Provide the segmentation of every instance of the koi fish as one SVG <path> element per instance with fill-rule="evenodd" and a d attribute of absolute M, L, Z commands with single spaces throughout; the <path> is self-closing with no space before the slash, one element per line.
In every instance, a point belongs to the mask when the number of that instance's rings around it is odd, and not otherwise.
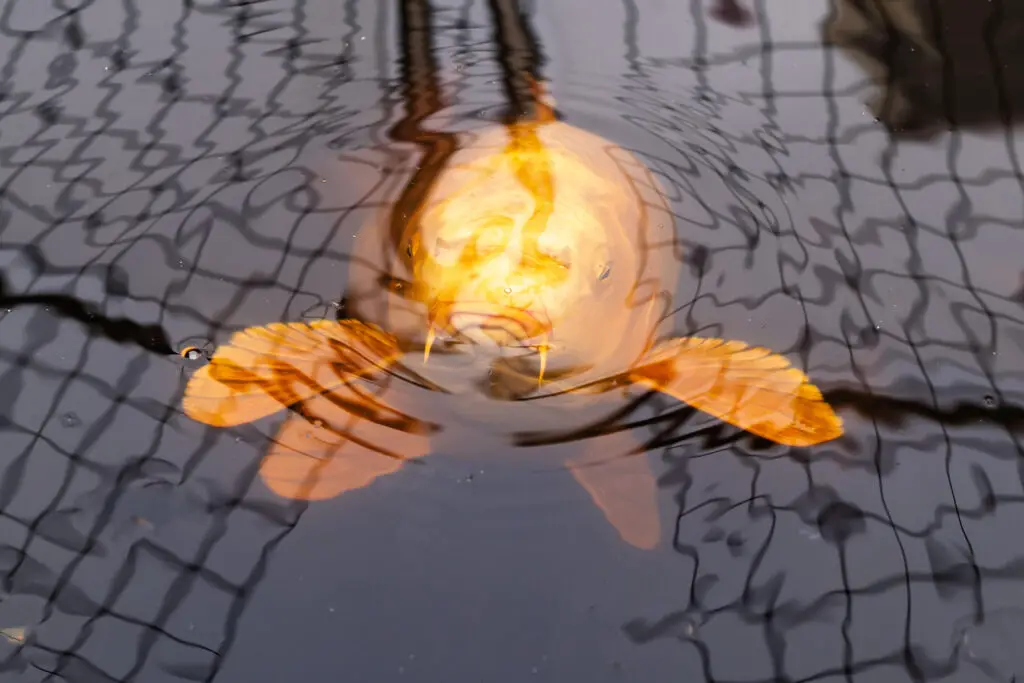
<path fill-rule="evenodd" d="M 330 498 L 361 487 L 431 452 L 431 438 L 445 425 L 470 418 L 497 432 L 511 426 L 561 428 L 595 418 L 613 388 L 631 384 L 659 391 L 751 433 L 785 445 L 806 448 L 841 436 L 842 422 L 808 378 L 782 355 L 738 341 L 692 337 L 655 338 L 660 310 L 671 297 L 678 271 L 672 214 L 654 174 L 631 153 L 598 136 L 559 121 L 487 127 L 451 156 L 425 201 L 395 231 L 384 208 L 357 235 L 349 277 L 352 315 L 344 319 L 276 323 L 237 331 L 187 383 L 182 406 L 188 417 L 216 428 L 240 425 L 292 408 L 260 466 L 263 481 L 279 495 L 310 500 Z M 655 480 L 646 457 L 613 458 L 598 464 L 591 452 L 564 464 L 626 542 L 641 548 L 653 548 L 661 538 Z M 374 392 L 395 377 L 405 379 L 406 391 Z M 416 392 L 430 400 L 402 399 Z"/>

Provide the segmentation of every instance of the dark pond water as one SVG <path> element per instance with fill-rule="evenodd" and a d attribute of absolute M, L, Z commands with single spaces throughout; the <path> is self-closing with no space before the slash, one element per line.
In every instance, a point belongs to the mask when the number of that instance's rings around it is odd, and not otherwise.
<path fill-rule="evenodd" d="M 8 0 L 0 11 L 0 467 L 0 679 L 19 682 L 554 681 L 868 682 L 1021 680 L 1024 583 L 1022 432 L 1024 428 L 1024 186 L 1016 121 L 1023 96 L 1024 10 L 1006 0 L 857 1 L 595 0 L 389 0 Z M 845 421 L 845 436 L 812 449 L 772 445 L 658 393 L 636 393 L 612 434 L 518 449 L 477 425 L 454 427 L 429 458 L 342 496 L 305 503 L 273 494 L 257 471 L 283 413 L 240 427 L 212 428 L 182 415 L 182 391 L 213 349 L 242 327 L 344 315 L 354 238 L 371 213 L 394 204 L 418 166 L 431 166 L 449 136 L 534 108 L 526 74 L 545 84 L 560 119 L 630 150 L 657 178 L 674 219 L 678 281 L 666 310 L 674 333 L 723 337 L 769 347 L 804 368 Z M 561 466 L 579 450 L 614 456 L 642 442 L 657 482 L 658 544 L 652 551 L 629 545 Z"/>

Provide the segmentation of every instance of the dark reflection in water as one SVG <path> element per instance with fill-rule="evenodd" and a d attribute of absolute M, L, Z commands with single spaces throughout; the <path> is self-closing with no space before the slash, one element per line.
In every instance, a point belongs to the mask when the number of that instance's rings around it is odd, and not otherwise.
<path fill-rule="evenodd" d="M 982 127 L 998 129 L 1017 120 L 1024 108 L 1024 80 L 1015 67 L 1024 57 L 1024 8 L 1013 2 L 971 2 L 967 0 L 896 0 L 888 3 L 866 0 L 834 0 L 832 15 L 824 25 L 825 39 L 846 51 L 879 85 L 869 104 L 872 113 L 895 133 L 903 135 L 930 135 L 955 127 Z"/>
<path fill-rule="evenodd" d="M 0 483 L 0 627 L 3 676 L 20 681 L 542 680 L 874 681 L 1011 680 L 1024 674 L 1011 642 L 1021 624 L 1021 555 L 1014 541 L 1024 489 L 1021 461 L 1022 220 L 1012 64 L 1017 10 L 1005 2 L 844 2 L 832 8 L 739 2 L 344 2 L 275 0 L 253 3 L 15 2 L 0 10 L 0 268 L 1 478 Z M 518 123 L 579 128 L 608 142 L 630 178 L 669 212 L 675 231 L 659 244 L 676 270 L 665 289 L 662 335 L 737 339 L 773 350 L 807 371 L 845 422 L 843 437 L 809 449 L 772 444 L 659 393 L 599 384 L 593 411 L 510 399 L 536 388 L 537 353 L 484 386 L 492 401 L 458 400 L 466 357 L 439 335 L 428 361 L 311 400 L 292 411 L 228 429 L 211 429 L 180 414 L 184 387 L 234 332 L 278 321 L 387 320 L 400 352 L 415 360 L 427 341 L 422 320 L 395 314 L 394 290 L 410 227 L 463 140 Z M 385 444 L 355 425 L 344 436 L 407 458 L 428 441 L 431 456 L 356 491 L 310 503 L 274 493 L 263 471 L 279 431 L 325 418 L 318 410 L 393 430 Z M 635 553 L 590 505 L 563 470 L 567 459 L 587 456 L 619 463 L 648 458 L 659 489 L 646 503 L 664 523 L 659 550 Z M 606 307 L 592 339 L 643 340 L 632 326 L 612 336 L 616 317 Z M 882 105 L 865 113 L 866 78 L 880 82 Z M 955 127 L 925 143 L 903 133 Z"/>

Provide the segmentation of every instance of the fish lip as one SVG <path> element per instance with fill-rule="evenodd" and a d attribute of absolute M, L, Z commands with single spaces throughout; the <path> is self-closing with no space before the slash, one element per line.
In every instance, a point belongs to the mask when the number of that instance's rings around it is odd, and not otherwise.
<path fill-rule="evenodd" d="M 493 323 L 493 327 L 500 327 L 507 330 L 517 330 L 521 333 L 512 333 L 522 343 L 548 334 L 551 329 L 551 322 L 546 315 L 534 310 L 514 307 L 487 301 L 446 301 L 435 303 L 433 319 L 437 325 L 454 334 L 459 334 L 453 323 L 456 316 L 475 316 Z M 531 344 L 521 343 L 513 346 L 531 347 Z M 492 326 L 485 324 L 481 327 Z"/>

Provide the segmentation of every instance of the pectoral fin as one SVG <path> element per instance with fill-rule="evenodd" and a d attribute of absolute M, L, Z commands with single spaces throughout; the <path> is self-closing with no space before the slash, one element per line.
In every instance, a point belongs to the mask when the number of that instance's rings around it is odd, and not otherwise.
<path fill-rule="evenodd" d="M 408 460 L 426 455 L 430 449 L 429 438 L 419 429 L 407 431 L 387 426 L 358 417 L 339 407 L 333 394 L 315 396 L 304 403 L 298 413 L 291 416 L 283 423 L 260 466 L 260 476 L 267 487 L 279 496 L 297 500 L 324 500 L 367 486 L 381 476 L 395 472 Z"/>
<path fill-rule="evenodd" d="M 733 425 L 775 442 L 791 446 L 811 446 L 837 438 L 843 433 L 842 421 L 824 399 L 819 389 L 811 383 L 803 372 L 791 366 L 786 358 L 767 349 L 749 346 L 741 342 L 707 338 L 681 338 L 671 340 L 652 351 L 639 367 L 631 371 L 631 378 L 639 384 L 661 391 Z"/>
<path fill-rule="evenodd" d="M 657 485 L 646 453 L 638 452 L 634 441 L 621 431 L 592 440 L 585 454 L 569 460 L 566 464 L 574 478 L 587 492 L 593 501 L 624 541 L 640 549 L 649 550 L 657 546 L 661 537 L 661 526 L 657 498 Z"/>
<path fill-rule="evenodd" d="M 191 378 L 185 390 L 182 409 L 190 418 L 215 427 L 226 427 L 254 421 L 342 384 L 348 379 L 387 367 L 400 353 L 395 339 L 378 328 L 353 320 L 318 320 L 311 323 L 276 323 L 263 327 L 251 327 L 235 333 L 229 341 L 217 349 L 209 364 L 199 369 Z"/>

